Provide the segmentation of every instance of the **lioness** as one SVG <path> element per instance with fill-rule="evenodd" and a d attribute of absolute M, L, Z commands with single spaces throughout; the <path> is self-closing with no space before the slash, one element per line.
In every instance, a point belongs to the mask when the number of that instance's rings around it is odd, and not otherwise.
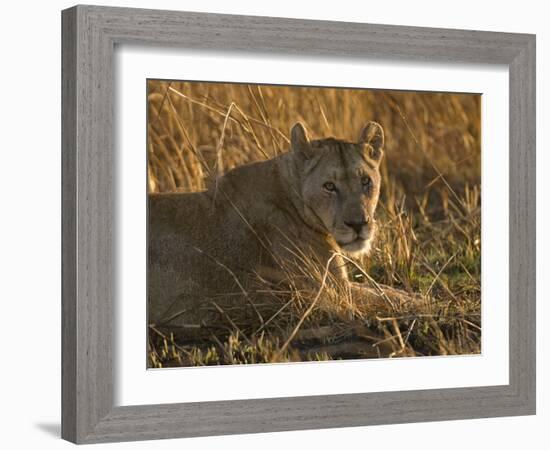
<path fill-rule="evenodd" d="M 376 230 L 375 211 L 379 196 L 381 180 L 379 166 L 383 155 L 384 135 L 382 127 L 373 121 L 362 128 L 357 142 L 349 142 L 333 138 L 310 140 L 301 123 L 293 125 L 289 151 L 273 159 L 235 168 L 218 179 L 207 191 L 194 193 L 150 194 L 149 199 L 148 257 L 149 261 L 148 286 L 149 322 L 157 324 L 186 323 L 201 320 L 198 311 L 207 300 L 242 302 L 254 277 L 281 278 L 286 273 L 280 269 L 285 263 L 302 265 L 305 258 L 325 267 L 330 260 L 330 271 L 368 299 L 374 292 L 350 283 L 341 254 L 368 253 Z"/>

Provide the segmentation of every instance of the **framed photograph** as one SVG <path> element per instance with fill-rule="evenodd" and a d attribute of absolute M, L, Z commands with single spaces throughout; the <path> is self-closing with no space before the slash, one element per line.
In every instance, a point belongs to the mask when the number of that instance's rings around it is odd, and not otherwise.
<path fill-rule="evenodd" d="M 76 444 L 535 414 L 535 39 L 533 35 L 86 6 L 76 6 L 62 12 L 63 150 L 62 436 Z"/>

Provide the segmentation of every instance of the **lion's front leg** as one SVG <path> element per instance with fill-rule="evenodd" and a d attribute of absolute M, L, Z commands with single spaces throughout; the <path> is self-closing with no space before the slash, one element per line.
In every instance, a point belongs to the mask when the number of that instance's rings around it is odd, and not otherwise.
<path fill-rule="evenodd" d="M 374 287 L 350 281 L 349 285 L 353 301 L 357 304 L 363 305 L 370 310 L 382 312 L 403 312 L 412 310 L 421 300 L 421 296 L 417 294 L 413 294 L 389 286 L 378 284 Z"/>

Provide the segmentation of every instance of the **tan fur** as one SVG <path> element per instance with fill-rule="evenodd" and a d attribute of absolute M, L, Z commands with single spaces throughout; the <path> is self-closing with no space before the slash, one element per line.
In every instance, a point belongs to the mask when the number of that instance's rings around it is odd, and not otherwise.
<path fill-rule="evenodd" d="M 204 320 L 200 311 L 206 303 L 222 302 L 225 307 L 245 302 L 247 289 L 259 276 L 274 279 L 284 277 L 284 264 L 301 266 L 305 257 L 323 267 L 334 253 L 356 253 L 368 251 L 376 227 L 374 217 L 381 181 L 378 169 L 384 140 L 382 128 L 371 121 L 361 131 L 358 142 L 351 143 L 331 138 L 310 141 L 302 125 L 298 124 L 292 128 L 290 151 L 274 159 L 239 167 L 225 174 L 208 191 L 189 194 L 150 194 L 149 199 L 148 297 L 149 305 L 149 321 L 153 323 L 184 323 Z M 335 258 L 330 270 L 343 280 L 348 280 L 342 259 Z"/>

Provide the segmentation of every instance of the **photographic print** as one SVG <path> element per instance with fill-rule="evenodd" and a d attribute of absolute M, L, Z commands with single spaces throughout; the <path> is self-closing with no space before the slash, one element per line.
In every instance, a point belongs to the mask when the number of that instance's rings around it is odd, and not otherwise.
<path fill-rule="evenodd" d="M 481 94 L 397 91 L 360 88 L 313 87 L 147 79 L 147 368 L 151 368 L 456 355 L 480 354 L 481 344 Z"/>

